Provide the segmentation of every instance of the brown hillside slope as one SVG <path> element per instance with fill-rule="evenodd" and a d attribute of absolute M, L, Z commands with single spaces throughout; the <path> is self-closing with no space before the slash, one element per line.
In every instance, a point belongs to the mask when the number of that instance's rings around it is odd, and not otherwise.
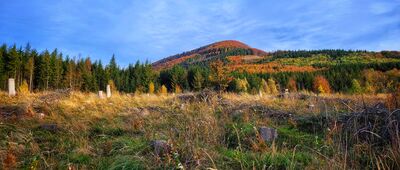
<path fill-rule="evenodd" d="M 179 64 L 189 59 L 192 59 L 196 61 L 203 61 L 221 54 L 221 50 L 219 50 L 224 48 L 225 52 L 239 49 L 243 49 L 251 51 L 253 55 L 260 56 L 265 56 L 269 54 L 261 50 L 254 48 L 251 47 L 239 41 L 233 40 L 225 40 L 227 41 L 222 41 L 210 44 L 196 49 L 179 54 L 168 57 L 160 60 L 152 64 L 154 69 L 156 70 L 160 70 L 170 68 L 177 64 Z"/>

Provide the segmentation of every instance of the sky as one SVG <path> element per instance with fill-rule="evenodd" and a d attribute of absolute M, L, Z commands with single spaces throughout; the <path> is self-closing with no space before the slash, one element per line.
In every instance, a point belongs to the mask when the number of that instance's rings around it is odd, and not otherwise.
<path fill-rule="evenodd" d="M 0 0 L 0 43 L 15 44 L 22 46 L 29 42 L 33 48 L 40 50 L 57 48 L 65 54 L 84 57 L 89 56 L 94 60 L 101 60 L 107 63 L 114 53 L 119 64 L 125 66 L 138 60 L 154 62 L 165 57 L 186 51 L 218 41 L 225 40 L 239 40 L 251 46 L 266 51 L 308 49 L 355 49 L 379 51 L 384 50 L 400 50 L 400 0 L 247 0 L 76 0 Z"/>

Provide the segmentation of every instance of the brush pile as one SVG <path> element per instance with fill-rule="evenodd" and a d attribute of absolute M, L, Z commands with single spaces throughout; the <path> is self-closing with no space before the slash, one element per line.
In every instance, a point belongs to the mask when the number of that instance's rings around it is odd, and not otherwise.
<path fill-rule="evenodd" d="M 339 124 L 341 124 L 343 133 L 347 135 L 349 139 L 348 143 L 366 143 L 371 144 L 375 146 L 383 146 L 391 143 L 398 139 L 399 135 L 400 121 L 400 110 L 398 109 L 391 112 L 382 104 L 378 104 L 373 107 L 365 107 L 364 111 L 356 113 L 353 113 L 349 115 L 343 116 L 339 119 Z"/>

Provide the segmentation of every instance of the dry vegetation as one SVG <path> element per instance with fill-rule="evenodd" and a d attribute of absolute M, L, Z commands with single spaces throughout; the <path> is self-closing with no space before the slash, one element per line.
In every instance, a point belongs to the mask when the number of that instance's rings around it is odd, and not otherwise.
<path fill-rule="evenodd" d="M 400 166 L 400 153 L 398 131 L 400 115 L 395 109 L 387 110 L 383 104 L 387 101 L 397 100 L 385 95 L 363 96 L 334 94 L 321 96 L 305 93 L 292 94 L 286 99 L 265 95 L 255 95 L 227 93 L 219 94 L 209 91 L 172 95 L 137 95 L 115 94 L 111 99 L 99 99 L 95 94 L 72 92 L 51 92 L 21 96 L 9 97 L 4 93 L 0 93 L 0 159 L 2 169 L 24 168 L 29 169 L 158 169 L 204 169 L 208 168 L 221 169 L 357 169 L 371 168 L 394 169 Z M 274 127 L 278 130 L 278 138 L 272 142 L 262 140 L 257 129 L 262 126 Z M 161 143 L 162 147 L 154 146 Z"/>

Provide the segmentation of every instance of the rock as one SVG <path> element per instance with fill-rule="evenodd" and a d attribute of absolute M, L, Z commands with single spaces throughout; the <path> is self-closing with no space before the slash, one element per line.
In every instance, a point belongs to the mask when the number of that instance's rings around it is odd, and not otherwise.
<path fill-rule="evenodd" d="M 46 115 L 43 113 L 38 113 L 39 120 L 40 119 L 44 119 Z"/>
<path fill-rule="evenodd" d="M 264 127 L 260 127 L 259 130 L 260 137 L 266 142 L 270 142 L 275 140 L 276 138 L 277 140 L 278 134 L 278 133 L 276 129 L 268 127 L 262 126 Z"/>
<path fill-rule="evenodd" d="M 59 129 L 57 124 L 42 124 L 44 125 L 40 125 L 40 128 L 47 131 L 54 132 L 58 131 Z"/>
<path fill-rule="evenodd" d="M 316 106 L 314 104 L 310 103 L 308 106 L 309 109 L 312 109 Z"/>
<path fill-rule="evenodd" d="M 197 102 L 198 101 L 196 96 L 194 94 L 190 93 L 186 94 L 179 94 L 177 97 L 180 101 L 188 103 L 195 102 Z"/>
<path fill-rule="evenodd" d="M 163 140 L 154 140 L 150 142 L 150 146 L 153 148 L 154 152 L 155 155 L 162 156 L 170 153 L 171 151 L 171 147 L 168 143 L 167 141 Z"/>

